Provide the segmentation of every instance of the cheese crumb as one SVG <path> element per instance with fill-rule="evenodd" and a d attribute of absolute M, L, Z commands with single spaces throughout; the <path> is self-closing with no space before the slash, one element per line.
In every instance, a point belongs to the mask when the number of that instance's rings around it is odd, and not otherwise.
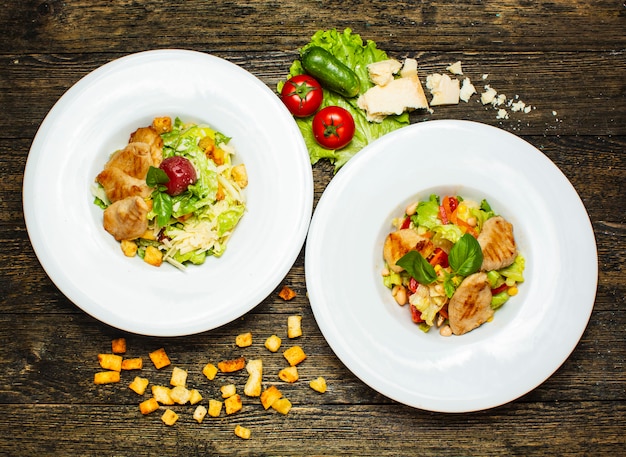
<path fill-rule="evenodd" d="M 475 87 L 471 82 L 470 78 L 465 78 L 463 81 L 460 91 L 459 95 L 460 99 L 467 103 L 473 94 L 477 93 Z"/>
<path fill-rule="evenodd" d="M 509 119 L 509 116 L 507 110 L 502 108 L 500 109 L 499 109 L 497 114 L 496 119 Z"/>
<path fill-rule="evenodd" d="M 446 68 L 450 73 L 457 75 L 463 75 L 462 66 L 462 65 L 461 61 L 457 61 Z"/>
<path fill-rule="evenodd" d="M 435 73 L 427 77 L 426 85 L 433 97 L 430 103 L 431 106 L 458 104 L 460 95 L 460 87 L 459 80 L 455 79 L 453 80 L 446 74 L 441 74 Z"/>
<path fill-rule="evenodd" d="M 394 75 L 401 69 L 402 65 L 400 62 L 394 59 L 389 59 L 387 60 L 380 61 L 367 65 L 370 80 L 375 84 L 381 86 L 385 86 L 394 80 Z"/>
<path fill-rule="evenodd" d="M 489 86 L 490 85 L 485 85 L 487 86 L 484 86 L 485 91 L 481 95 L 481 103 L 484 105 L 488 104 L 493 103 L 494 100 L 497 94 L 497 91 Z"/>

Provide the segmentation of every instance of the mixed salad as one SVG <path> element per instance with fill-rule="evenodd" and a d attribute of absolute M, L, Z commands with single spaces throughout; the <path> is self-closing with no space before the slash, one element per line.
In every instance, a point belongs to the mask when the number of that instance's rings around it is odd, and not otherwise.
<path fill-rule="evenodd" d="M 182 269 L 188 264 L 202 264 L 208 256 L 220 256 L 225 252 L 228 240 L 246 210 L 244 189 L 247 185 L 247 174 L 243 164 L 233 165 L 234 148 L 230 145 L 230 138 L 208 126 L 185 123 L 177 117 L 170 127 L 158 133 L 161 156 L 153 161 L 142 179 L 150 192 L 144 199 L 148 203 L 145 215 L 147 226 L 144 233 L 134 238 L 121 240 L 125 254 L 124 244 L 132 243 L 136 248 L 136 253 L 146 261 L 147 252 L 157 250 L 162 256 L 162 260 Z M 107 210 L 112 210 L 113 205 L 102 183 L 98 182 L 93 189 L 96 204 L 105 210 L 105 223 Z M 137 198 L 131 195 L 124 198 Z"/>
<path fill-rule="evenodd" d="M 491 218 L 505 221 L 494 212 L 486 200 L 478 202 L 458 196 L 441 197 L 433 194 L 427 199 L 416 202 L 407 207 L 403 216 L 392 220 L 395 230 L 388 236 L 385 244 L 383 282 L 400 305 L 409 305 L 411 319 L 426 333 L 433 327 L 438 327 L 442 335 L 451 336 L 449 306 L 466 278 L 478 274 L 485 275 L 489 312 L 485 315 L 490 316 L 513 296 L 518 293 L 518 285 L 524 281 L 525 259 L 510 242 L 512 235 L 512 225 L 509 233 L 483 233 L 483 229 Z M 497 250 L 496 260 L 506 266 L 492 270 L 485 258 Z M 461 305 L 469 308 L 460 314 L 470 315 L 475 312 L 471 300 L 464 304 L 464 296 Z M 511 244 L 507 247 L 488 246 L 490 242 L 503 243 L 507 241 Z M 509 259 L 502 262 L 502 251 L 510 250 Z"/>

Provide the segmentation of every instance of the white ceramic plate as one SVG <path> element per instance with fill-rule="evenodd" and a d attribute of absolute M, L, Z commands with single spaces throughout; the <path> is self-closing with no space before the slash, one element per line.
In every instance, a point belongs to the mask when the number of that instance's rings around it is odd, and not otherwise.
<path fill-rule="evenodd" d="M 444 412 L 466 412 L 494 407 L 516 399 L 542 383 L 564 362 L 577 344 L 587 324 L 594 302 L 597 283 L 597 253 L 592 228 L 583 204 L 569 181 L 551 161 L 527 142 L 503 130 L 472 122 L 445 120 L 415 124 L 386 135 L 359 152 L 330 183 L 318 203 L 309 229 L 305 257 L 306 281 L 312 309 L 323 334 L 339 358 L 357 376 L 375 390 L 399 402 L 421 409 Z M 436 329 L 424 334 L 411 321 L 408 308 L 398 306 L 382 283 L 382 249 L 385 236 L 392 230 L 391 219 L 402 214 L 406 206 L 417 198 L 427 198 L 431 193 L 460 195 L 479 200 L 485 197 L 496 211 L 513 223 L 518 247 L 526 258 L 525 281 L 517 295 L 496 312 L 494 320 L 463 336 L 441 337 Z"/>
<path fill-rule="evenodd" d="M 179 336 L 213 329 L 244 314 L 265 299 L 285 276 L 302 248 L 311 216 L 313 195 L 312 172 L 306 148 L 294 120 L 277 96 L 261 81 L 243 69 L 225 60 L 199 52 L 180 50 L 156 50 L 130 55 L 106 64 L 83 78 L 62 96 L 44 120 L 33 142 L 26 166 L 24 181 L 24 210 L 28 232 L 35 251 L 46 272 L 62 292 L 80 308 L 103 322 L 127 331 L 154 336 Z M 119 245 L 102 227 L 102 210 L 93 204 L 90 186 L 112 152 L 126 144 L 129 136 L 136 128 L 150 124 L 154 116 L 177 116 L 186 121 L 206 123 L 230 137 L 237 152 L 236 161 L 244 162 L 248 171 L 247 212 L 236 229 L 222 258 L 209 258 L 202 266 L 193 266 L 182 272 L 171 266 L 151 267 L 138 258 L 128 259 L 122 255 Z"/>

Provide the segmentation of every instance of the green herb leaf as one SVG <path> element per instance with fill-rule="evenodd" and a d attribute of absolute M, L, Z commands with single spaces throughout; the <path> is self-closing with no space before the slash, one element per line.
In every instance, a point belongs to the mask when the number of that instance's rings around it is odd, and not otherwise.
<path fill-rule="evenodd" d="M 477 240 L 471 235 L 466 232 L 454 245 L 450 250 L 448 259 L 450 267 L 459 275 L 464 276 L 468 276 L 478 270 L 482 264 L 483 260 L 482 250 Z"/>
<path fill-rule="evenodd" d="M 167 174 L 162 169 L 150 166 L 146 178 L 146 184 L 150 187 L 156 187 L 160 184 L 165 184 L 169 182 L 169 178 Z"/>
<path fill-rule="evenodd" d="M 167 193 L 156 190 L 152 193 L 153 203 L 153 211 L 156 215 L 157 219 L 157 223 L 160 228 L 168 224 L 173 211 L 173 206 L 171 197 Z"/>
<path fill-rule="evenodd" d="M 421 284 L 428 285 L 436 280 L 437 276 L 433 266 L 429 264 L 427 260 L 417 251 L 410 251 L 397 261 L 396 265 L 403 267 L 411 276 Z"/>

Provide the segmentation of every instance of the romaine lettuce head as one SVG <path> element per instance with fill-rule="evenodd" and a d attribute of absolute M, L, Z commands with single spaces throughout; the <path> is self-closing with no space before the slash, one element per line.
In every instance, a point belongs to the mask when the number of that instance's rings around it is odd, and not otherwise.
<path fill-rule="evenodd" d="M 331 150 L 323 148 L 316 142 L 312 132 L 312 124 L 313 116 L 295 119 L 302 134 L 308 149 L 311 163 L 314 164 L 321 159 L 327 159 L 334 164 L 335 172 L 359 151 L 368 144 L 387 133 L 410 124 L 408 112 L 398 115 L 387 116 L 381 123 L 369 122 L 364 111 L 357 106 L 357 97 L 347 99 L 331 91 L 324 90 L 324 97 L 321 108 L 328 106 L 339 106 L 349 111 L 353 116 L 355 123 L 355 134 L 353 140 L 344 148 L 337 150 Z M 388 59 L 387 53 L 377 48 L 375 42 L 369 40 L 365 44 L 358 34 L 353 34 L 350 28 L 346 28 L 343 33 L 334 30 L 318 31 L 312 36 L 311 41 L 300 49 L 301 54 L 309 48 L 315 46 L 320 47 L 328 51 L 350 68 L 354 70 L 360 82 L 360 93 L 364 93 L 373 85 L 369 79 L 367 65 L 374 62 Z M 300 60 L 295 60 L 291 66 L 288 78 L 305 73 Z M 277 84 L 279 94 L 284 84 L 284 80 Z"/>

